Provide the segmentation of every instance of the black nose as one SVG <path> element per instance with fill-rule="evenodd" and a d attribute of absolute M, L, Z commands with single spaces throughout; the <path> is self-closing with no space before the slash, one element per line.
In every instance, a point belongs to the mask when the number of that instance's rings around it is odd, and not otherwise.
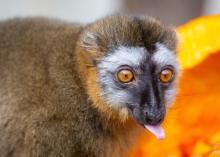
<path fill-rule="evenodd" d="M 134 106 L 133 108 L 129 108 L 131 113 L 133 117 L 137 122 L 143 126 L 144 125 L 157 125 L 161 124 L 164 119 L 166 113 L 166 109 L 164 105 L 159 107 L 154 105 L 155 106 L 147 106 L 147 104 L 144 108 L 139 106 Z"/>
<path fill-rule="evenodd" d="M 162 122 L 164 118 L 164 117 L 159 116 L 161 117 L 149 116 L 148 116 L 145 118 L 146 124 L 152 125 L 156 125 L 162 123 Z"/>
<path fill-rule="evenodd" d="M 146 124 L 153 125 L 157 125 L 161 123 L 162 123 L 163 119 L 164 121 L 165 114 L 165 110 L 161 109 L 163 110 L 158 110 L 154 111 L 150 110 L 152 111 L 147 111 L 145 114 L 145 120 Z"/>

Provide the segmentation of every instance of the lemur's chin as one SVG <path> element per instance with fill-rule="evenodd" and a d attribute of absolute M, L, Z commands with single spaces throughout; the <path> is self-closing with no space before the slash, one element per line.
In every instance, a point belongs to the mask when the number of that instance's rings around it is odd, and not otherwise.
<path fill-rule="evenodd" d="M 160 140 L 165 138 L 165 134 L 164 129 L 160 126 L 162 125 L 144 125 L 145 128 L 157 137 L 157 139 L 159 139 Z"/>

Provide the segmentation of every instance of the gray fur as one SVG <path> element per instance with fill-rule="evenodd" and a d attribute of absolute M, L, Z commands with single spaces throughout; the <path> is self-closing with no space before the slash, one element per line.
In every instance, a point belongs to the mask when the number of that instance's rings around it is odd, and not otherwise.
<path fill-rule="evenodd" d="M 149 64 L 154 63 L 157 71 L 160 71 L 164 67 L 172 65 L 175 71 L 175 78 L 169 86 L 169 87 L 165 92 L 165 105 L 170 105 L 176 94 L 176 79 L 178 76 L 179 66 L 175 52 L 173 52 L 164 45 L 156 42 L 156 50 L 152 55 L 143 47 L 128 47 L 120 46 L 111 53 L 103 58 L 98 65 L 99 71 L 99 82 L 103 87 L 102 91 L 101 96 L 105 97 L 106 100 L 110 106 L 115 108 L 119 110 L 122 108 L 126 108 L 126 104 L 134 102 L 136 103 L 138 102 L 133 101 L 132 98 L 133 93 L 128 91 L 127 89 L 122 89 L 118 86 L 116 78 L 117 69 L 124 65 L 128 65 L 130 67 L 134 70 L 137 77 L 135 84 L 138 84 L 138 76 L 143 74 L 141 68 L 145 63 L 145 65 Z"/>

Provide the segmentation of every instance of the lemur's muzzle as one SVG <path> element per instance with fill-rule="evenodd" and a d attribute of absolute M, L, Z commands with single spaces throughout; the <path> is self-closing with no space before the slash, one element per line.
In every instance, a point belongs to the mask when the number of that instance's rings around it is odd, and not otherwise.
<path fill-rule="evenodd" d="M 163 139 L 165 136 L 165 134 L 163 128 L 162 129 L 161 124 L 163 121 L 166 113 L 166 109 L 164 105 L 151 106 L 147 105 L 143 106 L 137 105 L 131 105 L 133 106 L 128 108 L 130 108 L 130 111 L 134 119 L 141 125 L 152 133 L 159 139 Z"/>

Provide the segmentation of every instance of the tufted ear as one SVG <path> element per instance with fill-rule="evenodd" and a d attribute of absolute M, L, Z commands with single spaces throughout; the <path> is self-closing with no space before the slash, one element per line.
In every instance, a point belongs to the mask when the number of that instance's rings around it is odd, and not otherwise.
<path fill-rule="evenodd" d="M 98 51 L 99 48 L 98 43 L 98 39 L 99 37 L 97 33 L 89 32 L 85 32 L 82 37 L 82 44 L 83 48 L 87 50 L 88 51 L 92 51 L 90 52 L 94 51 Z"/>
<path fill-rule="evenodd" d="M 80 47 L 81 51 L 81 56 L 84 62 L 88 67 L 92 67 L 96 66 L 97 63 L 103 55 L 101 48 L 100 42 L 101 40 L 100 36 L 96 33 L 88 31 L 87 31 L 83 33 L 81 37 Z"/>

